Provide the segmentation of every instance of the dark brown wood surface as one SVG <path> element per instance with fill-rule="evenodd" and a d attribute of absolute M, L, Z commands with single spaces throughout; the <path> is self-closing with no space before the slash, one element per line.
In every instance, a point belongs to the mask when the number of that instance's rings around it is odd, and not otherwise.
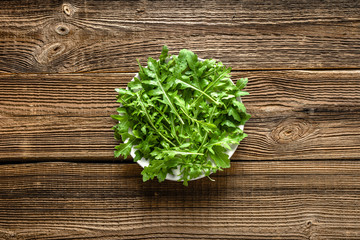
<path fill-rule="evenodd" d="M 322 1 L 318 0 L 262 1 L 258 0 L 162 1 L 79 1 L 18 1 L 1 1 L 0 16 L 0 239 L 265 239 L 360 239 L 360 1 L 348 0 Z M 108 116 L 114 113 L 117 106 L 114 88 L 126 86 L 137 70 L 136 58 L 144 63 L 148 56 L 157 57 L 163 44 L 167 44 L 173 54 L 183 48 L 191 49 L 201 57 L 218 59 L 233 68 L 233 79 L 248 77 L 250 95 L 242 98 L 253 118 L 244 127 L 249 136 L 241 144 L 232 158 L 232 168 L 212 175 L 214 182 L 206 178 L 191 182 L 187 188 L 180 183 L 166 181 L 160 184 L 155 181 L 143 183 L 140 176 L 141 168 L 129 159 L 113 159 L 113 148 L 116 144 L 111 128 L 116 123 Z"/>
<path fill-rule="evenodd" d="M 169 181 L 160 184 L 155 182 L 142 183 L 139 176 L 141 169 L 138 165 L 67 163 L 42 163 L 3 165 L 0 173 L 0 237 L 7 239 L 166 239 L 327 239 L 360 239 L 360 162 L 352 161 L 271 161 L 269 162 L 245 162 L 233 164 L 232 168 L 214 176 L 215 182 L 204 179 L 189 183 L 189 187 L 180 187 L 178 183 Z"/>
<path fill-rule="evenodd" d="M 250 135 L 240 145 L 232 160 L 327 159 L 358 159 L 360 150 L 360 71 L 304 71 L 300 71 L 263 71 L 233 72 L 233 79 L 248 76 L 250 83 L 247 89 L 251 94 L 242 98 L 253 118 L 246 124 L 245 131 Z M 134 74 L 110 73 L 106 74 L 24 74 L 0 75 L 0 122 L 3 126 L 1 132 L 3 136 L 0 142 L 0 161 L 7 161 L 15 159 L 32 160 L 81 159 L 85 160 L 114 161 L 113 149 L 116 144 L 111 127 L 117 123 L 109 117 L 117 111 L 115 87 L 125 87 Z"/>
<path fill-rule="evenodd" d="M 143 61 L 149 56 L 157 56 L 163 44 L 167 44 L 174 52 L 184 48 L 192 49 L 202 57 L 220 59 L 237 70 L 250 69 L 276 69 L 357 68 L 360 64 L 360 13 L 360 4 L 355 0 L 313 1 L 292 0 L 288 1 L 274 0 L 270 2 L 257 0 L 232 1 L 234 0 L 185 1 L 52 1 L 46 0 L 37 2 L 3 1 L 0 14 L 0 72 L 73 72 L 136 71 L 135 59 L 138 58 Z"/>

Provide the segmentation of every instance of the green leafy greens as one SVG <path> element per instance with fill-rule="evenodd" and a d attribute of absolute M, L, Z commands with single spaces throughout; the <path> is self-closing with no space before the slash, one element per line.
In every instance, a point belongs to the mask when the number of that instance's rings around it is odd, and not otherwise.
<path fill-rule="evenodd" d="M 168 54 L 168 48 L 164 45 L 158 62 L 149 56 L 146 67 L 139 65 L 139 77 L 130 82 L 127 89 L 115 89 L 118 93 L 117 100 L 121 105 L 117 110 L 118 114 L 110 116 L 120 122 L 113 127 L 115 138 L 124 142 L 115 147 L 114 157 L 122 156 L 125 158 L 130 155 L 131 149 L 135 148 L 135 162 L 143 158 L 149 160 L 149 166 L 145 167 L 142 173 L 144 181 L 157 177 L 160 182 L 165 180 L 167 174 L 173 174 L 173 169 L 180 168 L 181 179 L 186 186 L 189 180 L 203 175 L 208 176 L 212 173 L 222 169 L 230 167 L 230 161 L 226 152 L 233 144 L 237 144 L 247 136 L 238 126 L 244 124 L 250 117 L 244 105 L 236 98 L 249 94 L 241 90 L 247 85 L 247 79 L 239 79 L 235 86 L 230 79 L 231 68 L 227 68 L 220 62 L 210 59 L 202 61 L 191 51 L 184 49 L 180 51 L 178 56 Z"/>

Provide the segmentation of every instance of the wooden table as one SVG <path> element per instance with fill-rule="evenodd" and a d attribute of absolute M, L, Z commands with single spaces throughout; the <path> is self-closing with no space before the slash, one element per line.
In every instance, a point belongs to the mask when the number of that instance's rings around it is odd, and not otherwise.
<path fill-rule="evenodd" d="M 254 239 L 360 239 L 360 2 L 351 0 L 317 1 L 308 0 L 274 1 L 249 0 L 237 1 L 224 0 L 196 1 L 57 1 L 44 0 L 40 1 L 2 1 L 0 14 L 0 239 Z M 157 57 L 163 44 L 168 45 L 173 54 L 184 48 L 191 49 L 202 58 L 216 58 L 233 68 L 233 79 L 249 77 L 248 90 L 252 95 L 242 98 L 253 118 L 244 127 L 249 136 L 242 142 L 232 159 L 232 167 L 211 177 L 217 181 L 211 182 L 206 178 L 191 183 L 186 188 L 180 183 L 166 181 L 160 184 L 155 181 L 143 183 L 140 174 L 141 168 L 129 159 L 113 159 L 113 148 L 116 144 L 111 128 L 116 122 L 109 117 L 117 108 L 115 87 L 125 87 L 137 70 L 136 58 L 143 64 L 148 56 Z"/>

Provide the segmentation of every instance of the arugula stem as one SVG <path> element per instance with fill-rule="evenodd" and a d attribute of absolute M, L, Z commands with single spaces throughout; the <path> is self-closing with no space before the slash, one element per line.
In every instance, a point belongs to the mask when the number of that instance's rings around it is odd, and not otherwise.
<path fill-rule="evenodd" d="M 222 79 L 223 75 L 227 74 L 229 72 L 227 71 L 224 72 L 218 76 L 218 78 L 214 81 L 211 82 L 203 91 L 204 93 L 217 83 L 218 81 Z M 189 106 L 191 107 L 197 103 L 197 101 L 204 95 L 203 93 Z"/>
<path fill-rule="evenodd" d="M 169 118 L 165 117 L 167 116 L 163 114 L 165 113 L 161 112 L 153 103 L 153 106 L 155 109 L 157 111 L 161 114 L 168 124 L 172 123 L 170 122 L 171 121 L 167 119 Z M 150 99 L 149 101 L 151 101 Z"/>
<path fill-rule="evenodd" d="M 169 132 L 171 132 L 171 130 L 165 125 L 161 125 Z"/>
<path fill-rule="evenodd" d="M 170 144 L 175 147 L 177 146 L 173 143 L 167 138 L 159 131 L 157 129 L 154 125 L 152 121 L 151 122 L 151 117 L 150 117 L 142 100 L 141 99 L 140 95 L 137 92 L 136 94 L 138 97 L 140 103 L 145 113 L 147 119 L 149 123 L 158 134 L 165 140 Z"/>
<path fill-rule="evenodd" d="M 180 107 L 180 110 L 184 113 L 186 117 L 190 119 L 192 121 L 194 121 L 194 119 L 188 115 L 184 109 Z"/>
<path fill-rule="evenodd" d="M 180 146 L 181 144 L 178 137 L 176 133 L 176 129 L 174 123 L 173 115 L 170 115 L 171 120 L 170 124 L 171 128 L 171 131 L 174 136 L 175 139 Z M 182 124 L 181 126 L 183 126 Z"/>
<path fill-rule="evenodd" d="M 155 75 L 156 77 L 157 83 L 159 87 L 163 93 L 165 97 L 168 102 L 170 107 L 177 116 L 182 124 L 185 124 L 183 120 L 177 111 L 170 99 L 163 87 L 157 74 L 156 72 Z"/>
<path fill-rule="evenodd" d="M 165 153 L 173 153 L 183 155 L 204 155 L 203 153 L 193 152 L 185 152 L 181 151 L 167 150 L 162 151 Z"/>
<path fill-rule="evenodd" d="M 204 91 L 203 91 L 200 89 L 180 79 L 176 79 L 176 81 L 180 82 L 180 83 L 189 87 L 201 93 L 202 95 L 200 97 L 203 95 L 204 95 L 217 105 L 219 105 L 219 103 L 210 96 Z"/>
<path fill-rule="evenodd" d="M 185 125 L 181 125 L 180 134 L 183 135 L 183 126 Z M 184 142 L 182 141 L 181 141 L 180 145 Z"/>
<path fill-rule="evenodd" d="M 118 98 L 120 98 L 121 102 L 122 100 L 121 104 L 125 105 L 126 102 L 125 101 L 122 97 L 122 96 L 119 95 Z"/>
<path fill-rule="evenodd" d="M 188 115 L 184 109 L 180 107 L 180 109 L 192 122 L 196 123 L 197 129 L 200 133 L 199 123 L 198 125 L 198 120 L 193 118 Z"/>
<path fill-rule="evenodd" d="M 211 70 L 207 70 L 209 71 L 203 76 L 201 77 L 204 78 L 205 78 L 209 76 L 215 72 L 216 68 L 212 68 Z"/>
<path fill-rule="evenodd" d="M 199 123 L 201 123 L 201 121 L 200 121 L 195 118 L 193 118 L 186 113 L 184 109 L 180 107 L 180 109 L 192 122 L 196 123 L 196 124 L 198 131 L 199 132 L 200 132 L 200 128 Z"/>
<path fill-rule="evenodd" d="M 206 132 L 203 140 L 198 150 L 198 152 L 199 152 L 205 143 L 207 139 L 208 135 L 208 132 Z M 210 114 L 209 121 L 209 123 L 211 123 L 214 111 L 215 111 L 216 106 L 214 106 Z"/>

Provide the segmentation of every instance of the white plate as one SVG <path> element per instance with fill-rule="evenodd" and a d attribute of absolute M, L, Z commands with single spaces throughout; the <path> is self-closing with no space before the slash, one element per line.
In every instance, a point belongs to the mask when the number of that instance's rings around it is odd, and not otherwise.
<path fill-rule="evenodd" d="M 180 175 L 180 167 L 177 167 L 179 168 L 173 170 L 173 174 L 167 174 L 166 179 L 167 180 L 176 181 L 180 180 L 181 176 Z M 230 159 L 235 152 L 239 144 L 233 144 L 229 146 L 232 148 L 228 150 L 226 152 Z M 147 159 L 143 158 L 137 161 L 137 163 L 143 168 L 149 165 L 149 161 Z M 134 159 L 135 157 L 135 152 L 137 149 L 136 150 L 133 146 L 130 153 L 130 154 Z M 198 177 L 189 180 L 196 180 L 205 177 L 205 175 L 203 174 Z M 139 73 L 137 73 L 131 81 L 135 81 L 134 80 L 135 77 L 139 79 Z M 244 125 L 239 125 L 238 127 L 242 130 L 244 130 Z M 199 61 L 204 61 L 204 59 L 198 58 Z M 239 97 L 236 99 L 241 102 L 241 98 Z"/>

